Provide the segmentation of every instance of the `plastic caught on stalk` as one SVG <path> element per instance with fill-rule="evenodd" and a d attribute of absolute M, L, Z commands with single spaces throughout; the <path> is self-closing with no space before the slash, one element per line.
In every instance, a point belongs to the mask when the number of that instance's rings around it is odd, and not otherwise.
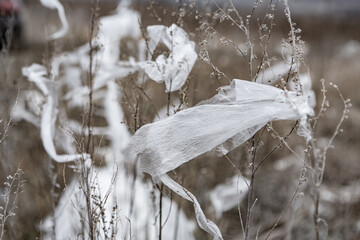
<path fill-rule="evenodd" d="M 153 80 L 160 83 L 165 82 L 166 88 L 166 92 L 171 92 L 179 90 L 185 83 L 190 72 L 193 67 L 197 57 L 195 50 L 195 43 L 189 40 L 187 33 L 181 28 L 174 24 L 169 27 L 167 27 L 160 25 L 156 25 L 147 27 L 147 30 L 149 38 L 148 46 L 149 54 L 148 58 L 152 59 L 155 49 L 159 43 L 163 43 L 170 51 L 169 57 L 167 57 L 163 54 L 159 55 L 154 61 L 147 61 L 138 63 L 139 67 L 143 69 L 148 76 Z"/>
<path fill-rule="evenodd" d="M 137 12 L 130 9 L 125 8 L 126 4 L 120 4 L 117 9 L 115 14 L 103 17 L 99 21 L 99 30 L 97 36 L 92 40 L 95 46 L 99 46 L 99 50 L 94 53 L 93 58 L 93 69 L 97 70 L 94 76 L 94 83 L 93 90 L 96 91 L 106 86 L 107 82 L 116 79 L 120 79 L 125 77 L 131 73 L 137 71 L 137 67 L 133 66 L 129 61 L 120 61 L 119 57 L 121 54 L 119 46 L 122 39 L 128 37 L 135 39 L 139 38 L 141 35 L 139 23 L 140 16 Z M 75 66 L 80 65 L 81 67 L 74 68 L 73 74 L 80 76 L 80 69 L 89 69 L 89 45 L 85 44 L 77 49 L 76 51 L 61 54 L 53 59 L 51 70 L 52 75 L 59 77 L 60 67 L 65 64 L 67 68 L 67 72 L 69 72 L 69 66 L 73 65 Z M 73 86 L 64 98 L 68 99 L 73 106 L 79 106 L 79 104 L 84 103 L 83 98 L 89 94 L 89 88 L 74 80 L 79 78 L 68 77 L 64 79 L 66 85 Z"/>
<path fill-rule="evenodd" d="M 126 171 L 124 165 L 126 160 L 123 156 L 123 150 L 128 147 L 130 135 L 126 125 L 121 122 L 125 118 L 120 104 L 121 93 L 117 87 L 116 81 L 127 75 L 132 71 L 138 71 L 139 67 L 130 61 L 120 61 L 120 41 L 126 37 L 137 38 L 141 36 L 139 24 L 139 14 L 135 11 L 126 8 L 126 1 L 122 1 L 114 15 L 104 17 L 100 19 L 98 34 L 92 43 L 100 48 L 94 54 L 94 75 L 93 98 L 101 107 L 93 114 L 106 120 L 107 125 L 99 127 L 95 126 L 92 129 L 94 135 L 100 134 L 109 141 L 96 149 L 97 153 L 103 155 L 106 163 L 105 167 L 99 168 L 94 166 L 90 169 L 91 183 L 97 183 L 98 188 L 94 188 L 92 196 L 109 196 L 101 202 L 104 206 L 104 222 L 96 222 L 98 229 L 114 229 L 114 239 L 158 239 L 158 225 L 153 223 L 160 220 L 156 216 L 159 211 L 158 207 L 154 207 L 152 195 L 153 187 L 151 183 L 142 181 L 141 177 L 136 177 Z M 38 92 L 46 103 L 41 113 L 52 112 L 45 122 L 52 121 L 43 129 L 52 130 L 47 137 L 52 137 L 53 131 L 60 136 L 58 129 L 63 128 L 74 134 L 80 134 L 88 131 L 76 120 L 71 118 L 64 109 L 71 110 L 82 108 L 88 101 L 89 88 L 82 80 L 83 71 L 89 69 L 89 45 L 85 44 L 72 52 L 62 53 L 51 60 L 50 75 L 44 66 L 35 64 L 23 70 L 23 74 L 36 84 L 43 94 Z M 53 239 L 53 229 L 56 234 L 56 239 L 76 239 L 81 231 L 88 239 L 88 229 L 82 229 L 80 212 L 85 213 L 86 203 L 79 181 L 72 181 L 61 197 L 58 205 L 55 210 L 55 218 L 48 217 L 44 222 L 41 230 L 44 234 L 44 239 Z M 196 226 L 194 222 L 189 220 L 177 204 L 168 197 L 163 197 L 163 211 L 168 214 L 162 228 L 164 239 L 195 239 L 193 232 Z M 64 152 L 71 152 L 71 138 L 64 136 L 60 139 L 57 138 L 57 148 L 63 145 Z M 29 119 L 40 122 L 36 115 L 28 115 L 25 103 L 19 114 Z M 50 145 L 45 148 L 52 157 L 55 153 L 54 143 L 49 141 Z M 139 48 L 139 60 L 143 62 L 145 53 L 142 42 Z M 91 198 L 91 205 L 98 210 L 95 214 L 100 215 L 100 210 L 95 198 Z M 104 239 L 108 237 L 105 232 L 99 231 L 100 238 Z M 113 175 L 115 168 L 118 169 L 116 179 Z M 53 128 L 56 120 L 58 128 Z M 116 220 L 111 218 L 116 215 Z M 51 75 L 51 81 L 47 76 Z M 156 200 L 161 196 L 157 195 Z M 56 103 L 61 100 L 61 104 Z M 52 105 L 53 109 L 49 109 Z"/>
<path fill-rule="evenodd" d="M 41 4 L 45 7 L 46 7 L 50 9 L 56 9 L 59 17 L 62 24 L 62 28 L 61 29 L 50 36 L 49 37 L 50 40 L 58 39 L 63 37 L 67 34 L 69 27 L 68 22 L 66 18 L 64 8 L 61 3 L 57 0 L 40 0 Z"/>
<path fill-rule="evenodd" d="M 35 64 L 23 69 L 23 75 L 36 84 L 46 98 L 46 102 L 43 109 L 41 124 L 43 137 L 54 137 L 54 126 L 57 116 L 59 110 L 57 101 L 59 101 L 58 95 L 64 94 L 58 89 L 67 89 L 66 95 L 62 99 L 66 101 L 67 108 L 82 107 L 86 104 L 88 95 L 90 91 L 88 86 L 83 84 L 81 80 L 82 69 L 88 69 L 89 65 L 89 45 L 87 44 L 72 52 L 64 53 L 53 58 L 51 62 L 51 80 L 45 75 L 49 74 L 43 65 Z M 118 103 L 111 98 L 103 88 L 110 84 L 111 85 L 116 79 L 120 79 L 137 70 L 137 66 L 134 67 L 129 61 L 123 62 L 119 60 L 120 53 L 119 42 L 125 37 L 137 38 L 141 36 L 139 21 L 140 16 L 137 12 L 127 8 L 129 1 L 123 1 L 118 7 L 115 14 L 101 18 L 97 37 L 92 41 L 101 47 L 94 55 L 94 66 L 97 70 L 94 75 L 93 100 L 102 100 L 107 96 L 106 101 L 107 105 L 105 109 L 112 108 L 112 111 L 119 108 Z M 94 127 L 94 133 L 103 134 L 107 135 L 114 140 L 114 133 L 121 128 L 121 118 L 117 124 L 112 118 L 108 118 L 109 114 L 105 117 L 109 121 L 109 128 L 102 128 Z M 69 119 L 63 111 L 60 111 L 62 118 L 57 119 L 60 126 L 67 128 L 71 132 L 76 132 L 82 128 L 81 124 L 73 120 Z M 58 161 L 65 161 L 55 154 L 54 142 L 50 141 L 44 141 L 44 145 L 48 153 Z M 17 119 L 25 118 L 36 124 L 36 117 L 30 114 L 24 106 L 18 110 L 19 116 Z M 63 9 L 58 0 L 50 1 L 41 0 L 46 7 Z M 53 79 L 57 79 L 58 88 L 55 88 Z M 76 160 L 74 158 L 67 158 L 66 161 Z M 46 129 L 51 130 L 51 134 L 44 130 Z M 46 116 L 45 109 L 50 114 Z M 116 145 L 122 144 L 118 140 Z M 52 124 L 43 124 L 48 121 Z M 122 148 L 116 147 L 119 152 Z M 114 132 L 112 128 L 117 128 Z M 50 119 L 45 118 L 51 116 Z M 63 143 L 66 141 L 58 141 Z"/>
<path fill-rule="evenodd" d="M 220 154 L 225 154 L 238 146 L 250 138 L 260 129 L 269 122 L 277 120 L 292 120 L 301 119 L 298 134 L 305 137 L 307 141 L 311 139 L 311 133 L 307 124 L 307 115 L 313 115 L 313 110 L 308 104 L 307 97 L 291 91 L 285 91 L 275 87 L 257 83 L 235 79 L 229 86 L 222 87 L 217 95 L 210 99 L 202 102 L 196 106 L 182 111 L 167 119 L 143 126 L 137 131 L 132 140 L 131 153 L 139 156 L 141 170 L 152 176 L 155 181 L 161 181 L 178 194 L 194 203 L 196 217 L 201 228 L 213 235 L 215 239 L 222 239 L 221 233 L 214 223 L 206 219 L 195 197 L 185 189 L 170 178 L 166 173 L 202 154 L 217 148 Z"/>
<path fill-rule="evenodd" d="M 44 148 L 51 158 L 58 162 L 66 162 L 73 161 L 77 159 L 82 159 L 86 160 L 89 159 L 89 155 L 85 154 L 71 154 L 57 155 L 55 147 L 53 140 L 54 132 L 54 127 L 58 112 L 57 105 L 57 96 L 55 87 L 55 83 L 46 77 L 47 72 L 44 66 L 34 64 L 28 67 L 22 69 L 23 75 L 28 77 L 29 81 L 35 82 L 38 87 L 46 98 L 46 102 L 43 106 L 41 117 L 41 136 Z"/>
<path fill-rule="evenodd" d="M 115 163 L 110 163 L 104 168 L 96 169 L 92 174 L 97 177 L 92 181 L 98 183 L 99 196 L 106 196 L 111 186 L 113 189 L 106 201 L 102 201 L 104 212 L 101 214 L 105 216 L 105 222 L 100 221 L 96 222 L 98 229 L 108 229 L 108 233 L 106 237 L 103 231 L 99 230 L 99 239 L 115 239 L 122 240 L 141 239 L 158 240 L 158 227 L 156 222 L 160 220 L 156 216 L 159 211 L 158 206 L 154 206 L 153 201 L 159 201 L 159 194 L 153 195 L 152 184 L 148 182 L 143 182 L 140 177 L 133 183 L 133 176 L 128 174 L 123 169 L 119 168 L 115 180 L 113 178 Z M 72 181 L 67 187 L 56 208 L 54 213 L 55 225 L 51 217 L 46 218 L 41 226 L 41 230 L 44 234 L 44 239 L 54 239 L 52 232 L 55 227 L 56 239 L 77 239 L 81 232 L 86 239 L 89 239 L 87 223 L 83 226 L 80 222 L 85 220 L 80 217 L 86 215 L 86 200 L 82 192 L 79 181 Z M 162 211 L 167 214 L 167 219 L 162 228 L 163 240 L 169 240 L 178 239 L 195 240 L 193 233 L 196 226 L 195 222 L 188 219 L 183 211 L 179 208 L 178 204 L 168 197 L 163 195 L 162 202 Z M 132 197 L 132 191 L 128 190 L 133 188 L 136 188 L 136 194 Z M 133 211 L 130 216 L 131 201 L 133 205 Z M 95 209 L 100 216 L 100 207 Z M 111 218 L 115 214 L 115 219 Z M 80 211 L 82 215 L 78 214 Z"/>

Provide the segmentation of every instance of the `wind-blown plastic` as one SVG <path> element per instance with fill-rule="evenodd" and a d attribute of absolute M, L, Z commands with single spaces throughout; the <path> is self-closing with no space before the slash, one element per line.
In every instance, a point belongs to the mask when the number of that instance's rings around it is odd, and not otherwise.
<path fill-rule="evenodd" d="M 220 89 L 219 93 L 209 100 L 202 102 L 196 106 L 182 111 L 167 119 L 143 126 L 134 136 L 132 144 L 132 153 L 139 156 L 141 169 L 152 176 L 154 180 L 161 181 L 174 191 L 183 197 L 193 202 L 199 226 L 214 236 L 215 239 L 222 239 L 221 233 L 214 223 L 206 219 L 195 197 L 165 174 L 170 171 L 202 154 L 215 149 L 221 154 L 225 154 L 251 138 L 257 131 L 269 122 L 279 120 L 291 120 L 300 119 L 300 125 L 298 133 L 309 140 L 311 135 L 307 125 L 307 116 L 313 114 L 313 109 L 309 106 L 307 97 L 292 91 L 286 91 L 267 85 L 235 79 L 231 84 Z"/>
<path fill-rule="evenodd" d="M 77 159 L 88 159 L 90 155 L 86 154 L 65 154 L 61 155 L 57 154 L 54 143 L 53 138 L 54 140 L 55 123 L 57 118 L 58 111 L 57 106 L 57 95 L 55 86 L 55 82 L 52 81 L 46 77 L 46 68 L 38 64 L 34 64 L 26 68 L 23 68 L 23 75 L 36 84 L 46 98 L 46 101 L 43 107 L 41 118 L 41 136 L 44 148 L 51 158 L 58 162 L 66 162 L 73 161 Z"/>
<path fill-rule="evenodd" d="M 174 24 L 169 27 L 167 27 L 160 25 L 156 25 L 147 27 L 147 30 L 149 38 L 148 46 L 149 54 L 149 58 L 152 58 L 156 47 L 162 42 L 170 51 L 169 57 L 166 58 L 164 54 L 158 56 L 155 61 L 147 61 L 138 63 L 139 67 L 143 69 L 148 76 L 153 80 L 160 83 L 165 82 L 167 92 L 177 91 L 184 85 L 191 70 L 192 69 L 197 58 L 197 54 L 195 51 L 195 43 L 189 40 L 187 33 L 181 28 Z"/>
<path fill-rule="evenodd" d="M 64 8 L 62 4 L 57 0 L 40 0 L 41 4 L 45 7 L 49 8 L 50 9 L 56 9 L 59 17 L 62 24 L 62 28 L 58 31 L 53 34 L 48 38 L 51 40 L 58 39 L 63 37 L 67 34 L 69 27 L 69 25 L 66 17 Z"/>
<path fill-rule="evenodd" d="M 113 15 L 100 18 L 99 30 L 97 36 L 91 41 L 100 48 L 93 54 L 94 84 L 92 88 L 94 101 L 99 106 L 98 111 L 94 111 L 94 116 L 104 119 L 107 125 L 93 126 L 92 133 L 108 140 L 108 144 L 104 143 L 101 147 L 96 148 L 96 152 L 104 157 L 107 166 L 99 168 L 93 165 L 89 170 L 88 183 L 97 187 L 91 192 L 105 197 L 101 199 L 104 220 L 96 223 L 97 229 L 109 229 L 114 226 L 115 234 L 114 239 L 158 239 L 159 206 L 154 206 L 153 202 L 158 202 L 161 194 L 153 191 L 153 185 L 149 182 L 143 182 L 141 177 L 136 177 L 125 169 L 133 162 L 124 157 L 123 151 L 128 147 L 130 136 L 128 128 L 123 122 L 125 118 L 123 110 L 120 103 L 123 95 L 116 82 L 133 72 L 140 71 L 137 61 L 143 62 L 146 58 L 145 54 L 144 41 L 139 41 L 137 59 L 131 56 L 129 60 L 120 60 L 121 50 L 119 46 L 123 39 L 129 37 L 137 42 L 141 35 L 139 23 L 140 15 L 127 7 L 130 2 L 123 0 Z M 14 114 L 14 118 L 19 121 L 23 119 L 32 123 L 41 129 L 41 135 L 44 147 L 49 156 L 59 163 L 88 157 L 88 154 L 72 154 L 75 148 L 72 134 L 76 135 L 87 134 L 88 130 L 75 118 L 68 115 L 67 111 L 78 111 L 84 108 L 88 102 L 88 96 L 90 89 L 82 77 L 83 73 L 89 70 L 89 44 L 85 44 L 74 51 L 60 54 L 51 59 L 49 70 L 44 66 L 36 64 L 23 68 L 23 75 L 30 81 L 36 84 L 39 91 L 33 90 L 26 90 L 20 96 L 18 105 Z M 86 201 L 80 182 L 74 179 L 64 191 L 54 212 L 54 217 L 47 217 L 40 226 L 45 239 L 53 239 L 56 232 L 56 239 L 76 239 L 82 232 L 85 239 L 89 238 L 89 229 L 81 224 L 82 216 L 86 216 Z M 195 222 L 188 219 L 184 213 L 170 197 L 162 196 L 162 211 L 168 214 L 166 220 L 162 223 L 163 239 L 195 239 L 193 232 L 196 226 Z M 100 216 L 100 208 L 96 199 L 92 197 L 91 204 Z M 106 239 L 105 231 L 100 231 L 99 238 Z M 116 215 L 115 223 L 111 218 Z M 60 151 L 68 154 L 59 155 Z M 117 171 L 116 178 L 112 178 Z"/>

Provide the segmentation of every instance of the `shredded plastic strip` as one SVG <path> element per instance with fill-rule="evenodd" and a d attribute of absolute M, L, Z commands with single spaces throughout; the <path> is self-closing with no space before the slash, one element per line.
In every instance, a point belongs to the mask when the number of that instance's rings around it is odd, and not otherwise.
<path fill-rule="evenodd" d="M 70 154 L 58 155 L 56 152 L 55 146 L 53 141 L 55 128 L 54 129 L 58 111 L 57 106 L 57 98 L 56 94 L 55 83 L 46 78 L 46 71 L 45 67 L 37 64 L 34 64 L 28 67 L 23 68 L 23 75 L 28 77 L 29 81 L 35 82 L 35 83 L 41 90 L 46 99 L 42 112 L 41 117 L 41 136 L 44 147 L 49 156 L 53 159 L 58 162 L 66 162 L 73 161 L 77 159 L 81 159 L 86 160 L 90 158 L 88 154 Z"/>
<path fill-rule="evenodd" d="M 50 9 L 56 9 L 58 13 L 58 15 L 62 24 L 62 28 L 61 29 L 50 36 L 49 37 L 50 40 L 58 39 L 63 37 L 67 34 L 69 27 L 69 26 L 65 13 L 63 5 L 57 0 L 40 0 L 41 4 L 45 7 L 49 8 Z"/>

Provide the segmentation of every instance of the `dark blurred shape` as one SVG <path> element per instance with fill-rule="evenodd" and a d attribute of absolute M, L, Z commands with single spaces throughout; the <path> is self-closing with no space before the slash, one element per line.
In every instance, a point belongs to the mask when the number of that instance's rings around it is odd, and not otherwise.
<path fill-rule="evenodd" d="M 2 50 L 3 48 L 10 47 L 12 42 L 17 42 L 20 40 L 22 32 L 21 13 L 21 7 L 20 3 L 16 0 L 0 0 L 0 49 Z"/>

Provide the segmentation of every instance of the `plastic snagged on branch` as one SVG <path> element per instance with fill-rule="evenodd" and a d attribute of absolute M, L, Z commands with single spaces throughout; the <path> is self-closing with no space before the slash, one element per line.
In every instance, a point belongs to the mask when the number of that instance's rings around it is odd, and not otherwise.
<path fill-rule="evenodd" d="M 173 190 L 183 197 L 193 202 L 200 227 L 211 234 L 216 238 L 222 238 L 220 232 L 214 224 L 206 219 L 196 199 L 186 190 L 166 176 L 166 173 L 200 155 L 213 149 L 217 149 L 220 154 L 225 154 L 238 146 L 250 138 L 261 128 L 269 122 L 277 120 L 290 120 L 301 119 L 298 134 L 305 137 L 307 141 L 312 137 L 307 125 L 307 115 L 313 115 L 313 110 L 309 105 L 306 97 L 291 91 L 286 91 L 267 85 L 240 80 L 233 80 L 231 85 L 220 88 L 219 93 L 212 98 L 202 102 L 196 106 L 182 111 L 167 119 L 143 126 L 134 136 L 131 150 L 133 154 L 139 154 L 141 169 L 152 176 L 156 180 L 161 180 Z"/>
<path fill-rule="evenodd" d="M 93 136 L 98 134 L 110 141 L 97 148 L 96 152 L 104 156 L 106 163 L 105 167 L 99 168 L 95 166 L 91 167 L 89 182 L 97 187 L 92 188 L 91 195 L 96 197 L 91 199 L 91 203 L 95 210 L 93 214 L 100 215 L 100 209 L 105 211 L 101 213 L 104 221 L 94 222 L 98 229 L 108 229 L 113 228 L 114 234 L 110 237 L 118 239 L 158 239 L 157 232 L 157 227 L 154 223 L 160 220 L 156 216 L 159 211 L 158 206 L 154 206 L 153 201 L 158 201 L 159 193 L 153 194 L 153 186 L 148 182 L 143 182 L 140 177 L 136 177 L 126 170 L 124 165 L 127 160 L 123 156 L 123 150 L 128 147 L 130 135 L 126 125 L 122 123 L 124 114 L 120 104 L 122 95 L 116 81 L 140 69 L 132 56 L 128 61 L 120 61 L 120 41 L 127 37 L 137 39 L 141 36 L 138 13 L 126 7 L 132 0 L 122 0 L 115 14 L 100 18 L 98 35 L 92 40 L 100 49 L 93 54 L 94 77 L 93 98 L 98 104 L 102 104 L 102 111 L 95 111 L 94 115 L 105 119 L 108 125 L 92 126 Z M 54 57 L 50 63 L 50 73 L 43 65 L 35 64 L 23 69 L 23 74 L 30 81 L 35 83 L 40 91 L 27 92 L 21 99 L 21 107 L 17 107 L 16 116 L 18 120 L 24 119 L 31 122 L 41 128 L 41 136 L 45 150 L 54 160 L 61 162 L 74 160 L 78 157 L 88 157 L 84 154 L 72 155 L 73 149 L 73 136 L 61 136 L 62 128 L 73 134 L 87 134 L 88 129 L 83 127 L 81 123 L 69 116 L 64 109 L 72 110 L 84 107 L 88 100 L 89 88 L 82 82 L 81 74 L 89 69 L 89 47 L 87 43 L 72 52 L 63 53 Z M 80 181 L 72 181 L 60 199 L 59 204 L 55 210 L 54 217 L 49 217 L 43 223 L 41 230 L 44 234 L 44 239 L 53 239 L 56 232 L 56 239 L 76 239 L 82 232 L 84 237 L 88 238 L 88 229 L 81 224 L 81 219 L 88 213 L 77 214 L 87 207 Z M 170 198 L 163 196 L 162 201 L 162 211 L 168 213 L 167 218 L 162 227 L 164 239 L 194 239 L 193 232 L 196 224 L 187 218 L 181 209 Z M 144 41 L 139 41 L 139 47 L 138 60 L 145 61 L 145 54 Z M 56 149 L 70 154 L 64 155 L 57 155 L 53 139 L 56 139 Z M 99 231 L 99 238 L 106 239 L 106 231 Z M 106 196 L 102 202 L 98 205 L 96 196 Z M 28 102 L 34 97 L 37 102 Z M 113 180 L 115 169 L 117 174 Z M 125 166 L 130 166 L 129 161 Z"/>
<path fill-rule="evenodd" d="M 64 53 L 54 57 L 51 62 L 50 75 L 43 65 L 36 64 L 23 68 L 23 75 L 36 84 L 44 97 L 45 103 L 41 112 L 41 120 L 26 110 L 25 103 L 16 111 L 16 119 L 26 119 L 41 127 L 41 134 L 45 150 L 57 162 L 71 161 L 88 156 L 83 154 L 77 155 L 57 155 L 53 140 L 55 135 L 60 134 L 55 127 L 56 120 L 58 120 L 57 124 L 62 127 L 66 127 L 70 126 L 70 132 L 78 132 L 77 130 L 81 129 L 81 124 L 73 120 L 69 119 L 63 122 L 64 113 L 59 109 L 58 102 L 61 99 L 66 100 L 69 108 L 83 106 L 90 91 L 87 85 L 82 84 L 81 79 L 82 69 L 88 69 L 89 65 L 89 46 L 86 44 L 72 52 Z M 94 55 L 94 69 L 96 66 L 97 71 L 94 77 L 94 99 L 106 99 L 105 104 L 106 114 L 105 118 L 109 121 L 109 126 L 105 128 L 94 127 L 94 134 L 106 134 L 111 140 L 115 140 L 115 135 L 120 129 L 124 127 L 120 122 L 122 118 L 122 111 L 116 97 L 116 88 L 114 83 L 115 79 L 123 78 L 131 72 L 136 71 L 138 67 L 134 67 L 129 61 L 120 61 L 119 57 L 120 53 L 119 42 L 126 37 L 138 38 L 141 34 L 138 21 L 139 15 L 137 12 L 126 8 L 130 1 L 124 1 L 118 7 L 115 14 L 101 18 L 100 21 L 99 31 L 94 43 L 102 47 Z M 56 0 L 41 0 L 41 3 L 45 6 L 52 9 L 58 9 L 59 14 L 63 13 L 62 5 Z M 127 142 L 127 136 L 120 136 L 113 144 L 117 157 L 124 146 L 122 141 Z M 60 91 L 64 86 L 68 90 L 65 95 Z M 119 119 L 114 120 L 114 112 Z M 58 85 L 55 88 L 55 78 Z M 58 111 L 61 116 L 58 118 Z M 106 91 L 111 91 L 108 95 Z M 112 114 L 107 113 L 112 110 Z M 65 139 L 69 140 L 69 138 L 65 136 Z M 61 141 L 57 141 L 62 143 L 66 141 Z M 51 79 L 47 76 L 51 75 Z M 106 86 L 106 90 L 102 89 Z"/>
<path fill-rule="evenodd" d="M 166 27 L 161 25 L 157 25 L 146 27 L 150 41 L 148 42 L 149 54 L 148 58 L 151 59 L 155 49 L 161 41 L 170 51 L 170 55 L 167 59 L 164 54 L 158 56 L 155 61 L 147 61 L 138 63 L 139 67 L 143 69 L 150 78 L 158 83 L 165 82 L 167 92 L 177 91 L 183 86 L 197 58 L 197 55 L 195 51 L 195 43 L 189 40 L 187 33 L 181 28 L 174 24 L 169 27 Z"/>

